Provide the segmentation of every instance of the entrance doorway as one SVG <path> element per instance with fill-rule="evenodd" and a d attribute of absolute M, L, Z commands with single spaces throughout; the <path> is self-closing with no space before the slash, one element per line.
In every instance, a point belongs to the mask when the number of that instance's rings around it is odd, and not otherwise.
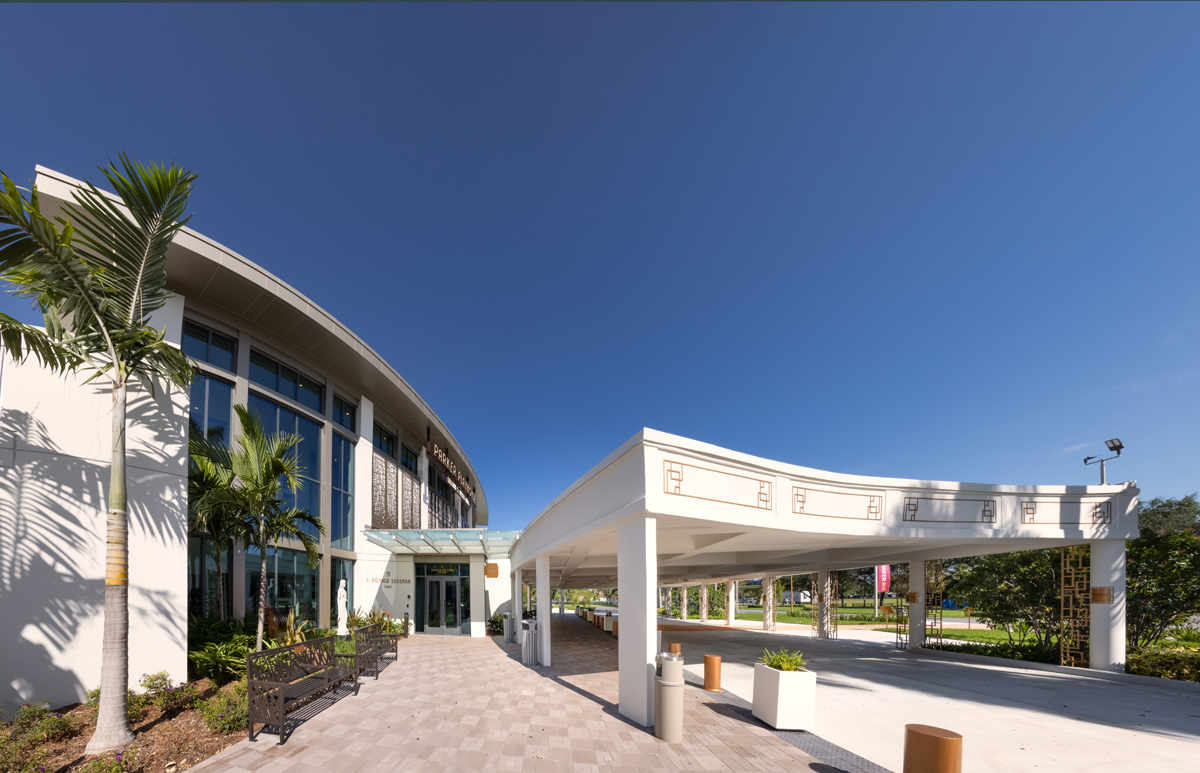
<path fill-rule="evenodd" d="M 428 634 L 453 635 L 460 635 L 461 622 L 459 618 L 460 602 L 460 580 L 456 578 L 440 578 L 430 577 L 426 579 L 426 595 L 424 632 Z"/>

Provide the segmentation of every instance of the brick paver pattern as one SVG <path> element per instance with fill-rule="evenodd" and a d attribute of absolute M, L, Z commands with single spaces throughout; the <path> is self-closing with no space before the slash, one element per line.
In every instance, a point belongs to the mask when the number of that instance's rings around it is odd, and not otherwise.
<path fill-rule="evenodd" d="M 244 740 L 193 769 L 213 773 L 296 771 L 607 771 L 692 770 L 804 771 L 827 769 L 815 759 L 777 737 L 765 727 L 693 685 L 685 686 L 684 743 L 669 745 L 617 713 L 617 640 L 571 613 L 553 616 L 553 667 L 529 668 L 520 662 L 519 646 L 503 644 L 501 638 L 413 636 L 401 642 L 398 661 L 384 668 L 378 680 L 363 679 L 357 696 L 346 690 L 313 706 L 281 747 L 272 732 L 262 733 L 253 744 Z"/>

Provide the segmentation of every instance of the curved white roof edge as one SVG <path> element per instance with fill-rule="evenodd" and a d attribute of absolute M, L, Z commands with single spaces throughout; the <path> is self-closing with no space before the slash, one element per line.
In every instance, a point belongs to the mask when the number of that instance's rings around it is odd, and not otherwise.
<path fill-rule="evenodd" d="M 320 306 L 290 285 L 257 264 L 216 241 L 185 225 L 172 244 L 201 260 L 213 263 L 252 282 L 265 292 L 317 322 L 330 334 L 340 339 L 393 384 L 407 399 L 418 407 L 429 421 L 445 438 L 453 450 L 465 464 L 477 488 L 475 504 L 478 522 L 486 524 L 488 517 L 487 502 L 482 482 L 469 459 L 446 425 L 407 381 L 365 341 Z M 36 183 L 39 193 L 63 201 L 73 201 L 70 190 L 84 187 L 84 182 L 43 166 L 35 165 Z M 108 191 L 101 191 L 115 201 L 120 199 Z"/>
<path fill-rule="evenodd" d="M 1053 496 L 1112 496 L 1124 493 L 1137 494 L 1136 481 L 1105 485 L 1019 485 L 925 480 L 859 475 L 826 471 L 764 458 L 650 428 L 643 428 L 573 483 L 553 500 L 525 527 L 513 546 L 514 558 L 520 556 L 527 537 L 534 535 L 555 510 L 570 500 L 603 475 L 606 470 L 640 447 L 663 449 L 727 466 L 736 465 L 750 471 L 786 476 L 798 482 L 810 481 L 814 483 L 841 484 L 861 489 L 925 489 L 932 492 L 1018 494 Z M 623 503 L 622 511 L 635 503 Z M 601 518 L 608 513 L 596 513 Z"/>

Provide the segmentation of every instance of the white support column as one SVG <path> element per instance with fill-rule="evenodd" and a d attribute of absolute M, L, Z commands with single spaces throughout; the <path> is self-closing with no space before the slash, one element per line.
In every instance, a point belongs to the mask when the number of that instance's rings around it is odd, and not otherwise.
<path fill-rule="evenodd" d="M 682 585 L 679 587 L 680 597 L 680 619 L 685 621 L 688 620 L 688 585 Z"/>
<path fill-rule="evenodd" d="M 511 608 L 514 621 L 514 629 L 518 631 L 520 630 L 519 626 L 522 619 L 524 609 L 522 591 L 523 586 L 522 577 L 522 570 L 518 568 L 512 571 L 513 585 L 513 592 Z"/>
<path fill-rule="evenodd" d="M 618 639 L 618 709 L 620 714 L 645 727 L 652 725 L 654 716 L 653 689 L 657 624 L 654 605 L 657 582 L 657 533 L 656 518 L 649 516 L 637 516 L 621 523 L 618 528 L 618 612 L 620 623 L 620 635 Z"/>
<path fill-rule="evenodd" d="M 818 624 L 818 637 L 822 639 L 830 639 L 831 619 L 831 612 L 830 601 L 831 591 L 830 574 L 826 571 L 818 571 L 817 576 L 817 598 L 812 601 Z"/>
<path fill-rule="evenodd" d="M 708 595 L 709 587 L 708 583 L 705 583 L 700 586 L 699 619 L 701 623 L 706 623 L 708 619 Z"/>
<path fill-rule="evenodd" d="M 562 588 L 558 589 L 559 597 L 559 613 L 564 615 L 565 611 L 566 589 Z"/>
<path fill-rule="evenodd" d="M 486 625 L 485 590 L 486 586 L 485 569 L 486 556 L 482 555 L 469 555 L 469 591 L 470 613 L 469 630 L 472 637 L 486 637 Z"/>
<path fill-rule="evenodd" d="M 926 632 L 925 609 L 926 561 L 914 561 L 909 563 L 909 585 L 910 599 L 916 598 L 916 601 L 909 601 L 909 636 L 908 645 L 909 649 L 917 649 L 924 645 Z"/>
<path fill-rule="evenodd" d="M 726 581 L 726 625 L 733 627 L 736 617 L 737 595 L 737 581 Z"/>
<path fill-rule="evenodd" d="M 1124 540 L 1104 540 L 1090 542 L 1090 583 L 1093 594 L 1090 606 L 1090 641 L 1089 662 L 1090 668 L 1110 671 L 1123 671 L 1123 665 L 1126 659 L 1126 544 Z M 1110 602 L 1096 599 L 1111 598 Z"/>
<path fill-rule="evenodd" d="M 535 561 L 536 573 L 536 618 L 538 622 L 538 648 L 539 662 L 544 666 L 551 666 L 551 639 L 552 591 L 550 584 L 550 557 L 548 553 L 538 556 Z"/>
<path fill-rule="evenodd" d="M 776 607 L 775 580 L 774 576 L 764 576 L 762 581 L 763 601 L 763 630 L 768 632 L 776 630 L 775 614 Z"/>

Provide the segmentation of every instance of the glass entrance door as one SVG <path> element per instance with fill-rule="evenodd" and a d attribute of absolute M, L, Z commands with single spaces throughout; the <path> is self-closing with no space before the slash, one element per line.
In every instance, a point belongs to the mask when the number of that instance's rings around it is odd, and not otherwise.
<path fill-rule="evenodd" d="M 435 578 L 431 577 L 426 579 L 426 618 L 424 629 L 426 634 L 460 635 L 459 604 L 459 580 L 455 578 Z"/>

